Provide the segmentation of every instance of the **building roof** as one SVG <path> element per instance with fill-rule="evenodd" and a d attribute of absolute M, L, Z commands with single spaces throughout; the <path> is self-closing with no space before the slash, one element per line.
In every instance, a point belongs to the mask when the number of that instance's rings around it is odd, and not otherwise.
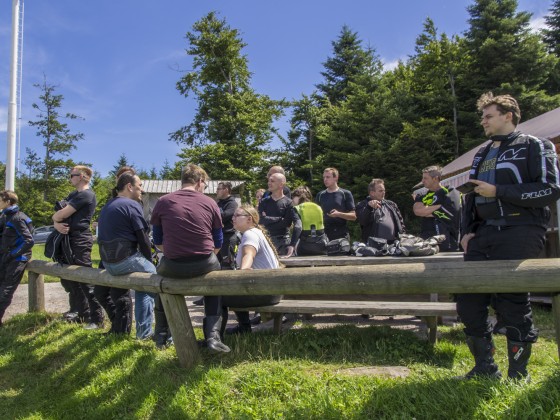
<path fill-rule="evenodd" d="M 143 184 L 142 188 L 145 193 L 154 194 L 167 194 L 181 189 L 181 180 L 143 180 Z M 213 180 L 209 181 L 207 191 L 206 189 L 205 194 L 210 195 L 216 195 L 217 187 L 220 182 L 231 182 L 234 191 L 245 183 L 245 181 L 235 180 Z"/>
<path fill-rule="evenodd" d="M 560 139 L 560 107 L 545 113 L 525 122 L 521 123 L 517 126 L 518 130 L 531 135 L 542 138 L 546 138 L 554 141 Z M 470 169 L 473 159 L 477 151 L 490 141 L 487 140 L 456 159 L 444 167 L 442 173 L 442 178 L 448 178 Z"/>

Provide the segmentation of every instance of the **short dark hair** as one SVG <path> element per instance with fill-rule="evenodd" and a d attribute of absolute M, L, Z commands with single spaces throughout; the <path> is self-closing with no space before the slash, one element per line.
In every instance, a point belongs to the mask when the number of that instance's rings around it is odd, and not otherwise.
<path fill-rule="evenodd" d="M 0 193 L 0 197 L 4 202 L 8 202 L 12 205 L 13 205 L 17 204 L 19 200 L 17 195 L 14 191 L 10 190 L 5 190 Z"/>
<path fill-rule="evenodd" d="M 131 172 L 132 174 L 136 174 L 136 172 L 134 168 L 130 166 L 123 166 L 116 172 L 115 176 L 117 180 L 123 173 L 127 172 Z"/>
<path fill-rule="evenodd" d="M 376 185 L 380 184 L 384 185 L 384 180 L 382 179 L 375 179 L 375 178 L 369 183 L 368 187 L 368 191 L 375 191 L 376 187 Z"/>
<path fill-rule="evenodd" d="M 123 191 L 124 189 L 129 183 L 134 186 L 135 185 L 138 178 L 134 171 L 126 171 L 121 173 L 117 180 L 117 184 L 113 190 L 113 197 L 117 197 L 118 193 Z"/>
<path fill-rule="evenodd" d="M 497 109 L 502 115 L 508 112 L 512 112 L 512 123 L 517 126 L 521 118 L 521 114 L 519 106 L 515 98 L 509 95 L 502 95 L 494 96 L 492 92 L 486 92 L 480 96 L 477 102 L 477 109 L 481 112 L 488 107 L 492 105 L 496 105 Z"/>
<path fill-rule="evenodd" d="M 231 194 L 233 186 L 232 186 L 231 182 L 227 181 L 223 181 L 218 183 L 218 187 L 220 187 L 220 186 L 226 189 L 227 189 L 228 193 Z"/>
<path fill-rule="evenodd" d="M 298 197 L 300 198 L 299 203 L 309 202 L 313 201 L 311 193 L 308 187 L 306 186 L 300 186 L 293 190 L 291 194 L 292 198 Z"/>

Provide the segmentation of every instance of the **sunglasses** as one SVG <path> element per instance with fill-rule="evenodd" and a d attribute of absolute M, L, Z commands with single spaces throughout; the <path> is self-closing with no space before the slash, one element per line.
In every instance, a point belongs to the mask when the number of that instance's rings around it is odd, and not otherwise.
<path fill-rule="evenodd" d="M 234 218 L 241 217 L 250 217 L 250 215 L 244 214 L 236 214 L 238 213 L 234 214 L 232 217 Z"/>
<path fill-rule="evenodd" d="M 78 177 L 82 175 L 80 174 L 70 174 L 69 178 L 70 176 L 70 178 L 77 177 L 78 175 Z"/>

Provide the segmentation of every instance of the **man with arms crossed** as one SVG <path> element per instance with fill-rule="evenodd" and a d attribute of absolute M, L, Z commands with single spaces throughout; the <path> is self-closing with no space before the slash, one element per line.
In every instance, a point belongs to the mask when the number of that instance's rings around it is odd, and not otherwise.
<path fill-rule="evenodd" d="M 93 172 L 88 166 L 77 165 L 70 172 L 70 181 L 75 189 L 66 199 L 67 205 L 53 214 L 52 218 L 55 229 L 62 234 L 69 235 L 70 243 L 74 255 L 74 261 L 67 261 L 67 263 L 87 267 L 92 267 L 91 254 L 93 243 L 93 236 L 89 226 L 97 204 L 95 194 L 90 188 L 90 183 Z M 65 290 L 69 293 L 70 309 L 76 311 L 77 315 L 71 313 L 66 319 L 69 321 L 88 322 L 86 329 L 97 329 L 103 325 L 103 309 L 94 295 L 94 286 L 87 284 L 64 279 L 61 279 L 61 283 Z"/>
<path fill-rule="evenodd" d="M 492 143 L 480 149 L 475 156 L 470 172 L 470 181 L 476 184 L 474 191 L 465 195 L 462 247 L 465 253 L 464 261 L 505 260 L 518 260 L 538 257 L 544 246 L 546 229 L 550 216 L 549 205 L 560 198 L 560 179 L 557 156 L 553 144 L 549 141 L 524 134 L 516 130 L 520 117 L 520 109 L 515 99 L 508 95 L 493 96 L 490 92 L 479 97 L 477 105 L 482 114 L 481 123 Z M 505 328 L 506 332 L 509 364 L 508 377 L 512 379 L 529 379 L 527 366 L 531 352 L 531 346 L 537 339 L 538 332 L 533 323 L 531 307 L 528 293 L 501 293 L 497 294 L 457 294 L 457 311 L 464 324 L 469 348 L 475 359 L 475 367 L 464 377 L 487 376 L 497 378 L 502 377 L 493 358 L 494 348 L 492 337 L 492 327 L 488 320 L 488 307 L 491 303 L 497 312 L 499 328 Z"/>
<path fill-rule="evenodd" d="M 459 196 L 456 195 L 454 200 L 450 193 L 452 191 L 441 185 L 441 178 L 442 168 L 438 166 L 430 166 L 422 170 L 422 185 L 428 190 L 426 194 L 416 196 L 413 210 L 416 216 L 422 217 L 422 224 L 420 236 L 424 239 L 437 235 L 445 235 L 446 239 L 441 243 L 439 247 L 441 251 L 458 251 L 459 216 L 460 208 Z"/>

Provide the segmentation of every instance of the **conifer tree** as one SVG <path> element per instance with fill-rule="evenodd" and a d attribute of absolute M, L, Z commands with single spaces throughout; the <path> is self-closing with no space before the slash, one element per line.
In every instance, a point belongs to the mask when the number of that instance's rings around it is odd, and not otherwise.
<path fill-rule="evenodd" d="M 197 100 L 197 110 L 193 121 L 171 134 L 171 139 L 185 147 L 179 155 L 183 159 L 200 165 L 206 169 L 213 178 L 229 179 L 256 180 L 258 173 L 255 169 L 267 166 L 267 158 L 270 152 L 268 148 L 269 143 L 276 133 L 273 124 L 283 113 L 284 102 L 272 99 L 265 95 L 256 93 L 251 87 L 251 74 L 248 68 L 248 59 L 243 53 L 243 49 L 246 45 L 242 40 L 237 30 L 231 28 L 224 19 L 219 19 L 214 11 L 194 23 L 193 30 L 186 35 L 189 45 L 186 53 L 192 57 L 192 70 L 186 73 L 177 83 L 177 88 L 181 94 L 186 96 L 193 95 Z"/>

